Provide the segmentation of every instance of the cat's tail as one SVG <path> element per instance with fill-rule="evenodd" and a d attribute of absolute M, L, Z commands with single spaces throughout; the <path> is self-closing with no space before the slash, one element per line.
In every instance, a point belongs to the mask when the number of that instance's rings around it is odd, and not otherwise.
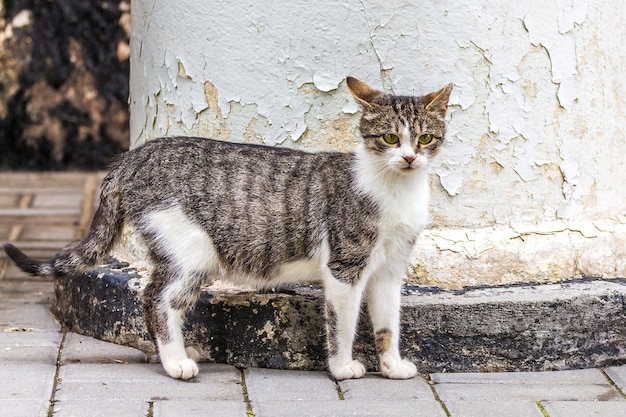
<path fill-rule="evenodd" d="M 123 222 L 123 215 L 120 209 L 120 194 L 117 190 L 116 181 L 110 173 L 103 182 L 99 206 L 94 215 L 87 236 L 75 246 L 68 251 L 61 253 L 51 260 L 37 260 L 28 256 L 9 242 L 3 245 L 3 249 L 22 271 L 35 276 L 54 276 L 67 275 L 86 271 L 107 255 L 115 239 L 119 233 Z"/>

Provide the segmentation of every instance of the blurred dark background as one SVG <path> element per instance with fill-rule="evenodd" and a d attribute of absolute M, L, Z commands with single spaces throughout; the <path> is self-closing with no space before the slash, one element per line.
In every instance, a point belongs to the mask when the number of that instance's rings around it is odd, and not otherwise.
<path fill-rule="evenodd" d="M 0 170 L 96 170 L 105 168 L 107 163 L 114 155 L 127 149 L 129 144 L 128 107 L 130 12 L 130 0 L 97 1 L 93 0 L 0 0 Z"/>

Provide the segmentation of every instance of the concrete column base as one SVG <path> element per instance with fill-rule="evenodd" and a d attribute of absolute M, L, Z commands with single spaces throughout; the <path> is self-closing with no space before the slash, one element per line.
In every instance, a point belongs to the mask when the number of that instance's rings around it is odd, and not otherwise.
<path fill-rule="evenodd" d="M 560 284 L 511 286 L 454 291 L 406 286 L 403 291 L 402 332 L 401 348 L 404 354 L 416 363 L 420 372 L 522 371 L 560 370 L 626 364 L 626 280 L 578 280 Z M 263 293 L 204 289 L 195 310 L 188 315 L 186 330 L 187 343 L 197 349 L 205 360 L 232 364 L 236 366 L 310 370 L 325 368 L 325 339 L 322 290 L 318 287 L 302 286 L 287 291 Z M 63 324 L 71 331 L 109 341 L 138 348 L 149 354 L 154 353 L 154 346 L 146 330 L 140 299 L 146 280 L 125 264 L 109 264 L 83 276 L 59 278 L 56 282 L 56 313 Z M 365 362 L 369 370 L 377 370 L 377 361 L 368 321 L 364 314 L 355 345 L 355 356 Z"/>

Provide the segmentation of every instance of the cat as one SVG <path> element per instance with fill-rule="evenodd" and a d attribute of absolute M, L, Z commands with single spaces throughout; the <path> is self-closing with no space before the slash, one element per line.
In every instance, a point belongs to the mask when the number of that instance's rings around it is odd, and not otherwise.
<path fill-rule="evenodd" d="M 86 237 L 73 249 L 48 261 L 33 260 L 9 243 L 4 245 L 5 252 L 24 271 L 34 275 L 51 276 L 84 272 L 105 258 L 124 224 L 131 224 L 147 243 L 153 267 L 142 300 L 148 331 L 153 339 L 165 370 L 172 378 L 191 379 L 199 373 L 194 350 L 185 347 L 182 333 L 183 319 L 212 275 L 264 286 L 315 280 L 322 282 L 325 294 L 328 370 L 335 379 L 361 378 L 366 371 L 362 363 L 352 357 L 352 347 L 364 297 L 373 327 L 382 376 L 403 380 L 417 375 L 416 365 L 400 356 L 399 348 L 400 293 L 403 277 L 415 241 L 428 221 L 429 183 L 426 169 L 444 141 L 446 115 L 452 84 L 426 96 L 391 96 L 349 76 L 345 83 L 362 110 L 359 128 L 363 140 L 352 153 L 310 152 L 286 148 L 234 143 L 191 137 L 171 137 L 155 139 L 116 158 L 102 184 L 100 202 Z"/>

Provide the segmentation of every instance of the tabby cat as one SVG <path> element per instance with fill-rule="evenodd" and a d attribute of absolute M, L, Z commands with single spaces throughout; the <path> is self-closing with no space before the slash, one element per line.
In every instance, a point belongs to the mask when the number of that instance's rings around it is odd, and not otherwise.
<path fill-rule="evenodd" d="M 262 286 L 317 280 L 325 287 L 328 369 L 335 379 L 360 378 L 366 373 L 363 365 L 352 357 L 352 348 L 363 297 L 365 297 L 374 331 L 381 372 L 387 378 L 406 379 L 416 375 L 416 365 L 399 355 L 400 288 L 414 242 L 428 221 L 429 186 L 426 168 L 444 140 L 446 112 L 452 85 L 422 97 L 387 95 L 354 78 L 347 77 L 347 87 L 361 106 L 360 132 L 364 141 L 351 153 L 317 152 L 225 142 L 195 137 L 172 137 L 156 139 L 124 154 L 112 163 L 111 170 L 103 181 L 99 207 L 95 213 L 88 234 L 74 249 L 47 262 L 31 259 L 10 243 L 3 248 L 22 270 L 33 275 L 51 276 L 84 272 L 105 258 L 124 224 L 130 224 L 145 241 L 154 267 L 142 298 L 147 327 L 157 347 L 163 367 L 173 378 L 190 379 L 199 373 L 193 349 L 184 347 L 182 328 L 185 315 L 194 304 L 203 285 L 216 276 Z"/>

